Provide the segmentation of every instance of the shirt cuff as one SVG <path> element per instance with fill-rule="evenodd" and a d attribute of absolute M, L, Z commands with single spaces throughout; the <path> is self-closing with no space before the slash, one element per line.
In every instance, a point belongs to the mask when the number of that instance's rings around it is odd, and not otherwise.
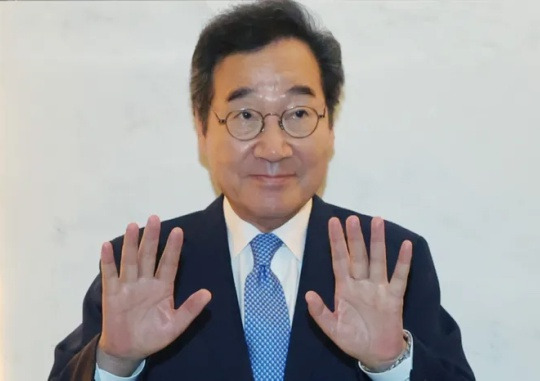
<path fill-rule="evenodd" d="M 114 375 L 104 370 L 100 369 L 96 362 L 96 368 L 94 377 L 94 381 L 137 381 L 138 377 L 144 368 L 145 364 L 145 360 L 144 360 L 136 369 L 131 376 L 127 377 L 122 377 Z"/>
<path fill-rule="evenodd" d="M 411 339 L 410 350 L 410 355 L 394 368 L 384 372 L 376 373 L 368 372 L 362 367 L 360 362 L 357 362 L 359 366 L 366 375 L 373 381 L 409 381 L 413 363 L 413 353 L 414 345 L 411 333 L 409 333 Z"/>

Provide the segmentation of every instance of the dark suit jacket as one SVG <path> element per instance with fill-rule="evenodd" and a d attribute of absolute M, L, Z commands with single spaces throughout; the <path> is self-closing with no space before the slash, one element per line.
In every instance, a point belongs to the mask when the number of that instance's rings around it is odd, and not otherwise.
<path fill-rule="evenodd" d="M 163 222 L 158 253 L 162 252 L 170 231 L 177 226 L 183 228 L 185 238 L 176 285 L 175 301 L 178 306 L 191 294 L 202 287 L 211 291 L 213 299 L 185 333 L 169 346 L 149 358 L 140 380 L 225 381 L 253 380 L 231 268 L 226 228 L 222 207 L 223 195 L 205 210 Z M 351 214 L 359 215 L 366 243 L 370 240 L 370 217 L 327 204 L 315 195 L 308 227 L 305 250 L 291 334 L 285 377 L 286 381 L 325 381 L 370 380 L 358 368 L 357 361 L 344 353 L 325 336 L 309 315 L 304 296 L 309 289 L 318 292 L 329 307 L 333 308 L 334 285 L 327 225 L 329 217 L 336 216 L 343 221 Z M 385 222 L 389 275 L 393 272 L 401 242 L 406 239 L 413 241 L 413 261 L 404 306 L 404 327 L 413 334 L 414 346 L 412 381 L 474 380 L 473 374 L 464 356 L 459 329 L 455 322 L 440 305 L 439 285 L 427 243 L 423 238 L 393 223 Z M 95 354 L 101 328 L 101 280 L 99 275 L 91 286 L 84 300 L 82 324 L 56 347 L 54 365 L 48 380 L 93 381 L 96 359 Z M 122 236 L 112 241 L 118 266 L 122 242 Z"/>

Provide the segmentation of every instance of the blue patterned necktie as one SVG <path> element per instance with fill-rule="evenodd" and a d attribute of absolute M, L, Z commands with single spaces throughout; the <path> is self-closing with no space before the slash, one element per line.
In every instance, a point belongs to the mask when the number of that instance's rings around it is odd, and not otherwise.
<path fill-rule="evenodd" d="M 277 277 L 270 269 L 270 263 L 275 253 L 283 243 L 275 234 L 258 234 L 250 243 L 252 249 L 254 261 L 254 267 L 247 277 L 245 285 L 244 302 L 244 308 L 245 318 L 244 325 L 246 341 L 248 346 L 250 360 L 255 381 L 283 381 L 289 341 L 290 329 L 288 310 L 283 289 Z"/>

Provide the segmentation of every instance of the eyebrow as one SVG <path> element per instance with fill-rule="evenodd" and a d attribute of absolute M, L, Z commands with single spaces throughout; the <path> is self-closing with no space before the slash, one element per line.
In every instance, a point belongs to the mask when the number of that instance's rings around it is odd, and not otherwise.
<path fill-rule="evenodd" d="M 314 97 L 315 97 L 315 92 L 308 86 L 301 85 L 297 85 L 292 87 L 287 91 L 288 94 L 299 95 L 308 95 Z"/>
<path fill-rule="evenodd" d="M 237 99 L 245 97 L 256 91 L 252 88 L 246 87 L 242 87 L 237 89 L 236 89 L 229 93 L 227 97 L 227 103 Z M 315 93 L 311 87 L 303 85 L 296 85 L 287 90 L 287 94 L 296 95 L 308 95 L 314 97 Z"/>
<path fill-rule="evenodd" d="M 227 98 L 227 102 L 230 102 L 237 99 L 242 98 L 254 92 L 254 89 L 246 87 L 242 87 L 235 90 L 234 90 L 230 93 L 229 94 Z"/>

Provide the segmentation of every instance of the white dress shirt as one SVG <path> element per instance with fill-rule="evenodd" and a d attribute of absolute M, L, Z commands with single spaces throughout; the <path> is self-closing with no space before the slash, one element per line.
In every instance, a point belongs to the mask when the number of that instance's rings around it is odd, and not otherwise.
<path fill-rule="evenodd" d="M 310 199 L 293 218 L 272 232 L 284 243 L 277 251 L 272 259 L 270 267 L 282 285 L 289 313 L 289 321 L 292 323 L 298 290 L 308 223 L 313 201 Z M 228 200 L 224 197 L 223 209 L 227 230 L 229 249 L 231 257 L 231 264 L 242 320 L 244 324 L 244 287 L 247 276 L 253 270 L 253 255 L 249 243 L 256 236 L 261 233 L 256 227 L 241 219 L 233 210 Z M 412 342 L 411 345 L 411 356 L 389 372 L 377 373 L 364 372 L 374 381 L 408 381 L 410 372 L 412 368 Z M 115 376 L 99 368 L 96 363 L 95 381 L 136 381 L 146 362 L 142 362 L 131 377 L 121 377 Z"/>

